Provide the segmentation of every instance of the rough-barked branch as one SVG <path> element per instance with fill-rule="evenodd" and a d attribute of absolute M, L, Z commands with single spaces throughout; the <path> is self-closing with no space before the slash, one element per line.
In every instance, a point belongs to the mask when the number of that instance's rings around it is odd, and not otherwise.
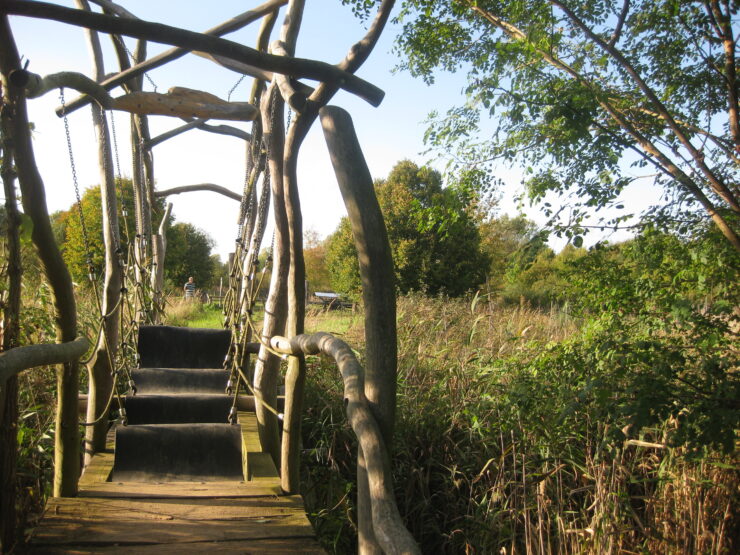
<path fill-rule="evenodd" d="M 369 407 L 363 390 L 364 378 L 364 370 L 357 360 L 351 348 L 343 341 L 327 333 L 319 332 L 311 335 L 302 334 L 289 339 L 277 336 L 272 338 L 270 342 L 272 348 L 281 353 L 295 356 L 323 354 L 332 357 L 336 363 L 343 379 L 344 389 L 344 398 L 348 420 L 364 453 L 371 495 L 373 528 L 378 542 L 386 554 L 420 553 L 418 546 L 403 524 L 394 499 L 387 450 L 378 425 Z"/>
<path fill-rule="evenodd" d="M 45 344 L 17 347 L 0 354 L 0 385 L 4 384 L 7 379 L 26 369 L 42 366 L 53 365 L 75 361 L 81 358 L 90 345 L 86 338 L 81 337 L 69 342 L 54 344 Z"/>
<path fill-rule="evenodd" d="M 166 197 L 172 195 L 190 192 L 201 192 L 206 191 L 215 192 L 237 201 L 241 203 L 241 195 L 230 190 L 225 187 L 216 184 L 208 183 L 202 183 L 204 184 L 199 184 L 179 186 L 164 190 L 155 191 L 154 196 L 158 198 Z"/>
<path fill-rule="evenodd" d="M 120 34 L 205 52 L 230 58 L 270 71 L 282 73 L 299 78 L 303 77 L 325 82 L 335 83 L 339 87 L 360 97 L 374 106 L 378 106 L 383 98 L 384 92 L 374 85 L 354 75 L 325 62 L 298 58 L 287 58 L 259 52 L 252 48 L 224 39 L 148 21 L 127 19 L 67 8 L 47 3 L 12 0 L 6 0 L 0 7 L 4 13 L 53 20 L 115 34 Z"/>

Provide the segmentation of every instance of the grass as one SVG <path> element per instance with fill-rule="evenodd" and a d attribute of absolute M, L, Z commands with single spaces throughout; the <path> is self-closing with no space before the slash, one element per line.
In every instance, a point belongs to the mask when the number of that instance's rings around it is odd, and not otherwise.
<path fill-rule="evenodd" d="M 540 368 L 529 363 L 553 345 L 579 333 L 580 322 L 556 308 L 548 311 L 496 304 L 477 297 L 469 300 L 431 299 L 416 295 L 398 299 L 398 401 L 393 464 L 396 496 L 401 514 L 425 553 L 732 553 L 740 522 L 735 514 L 739 496 L 738 459 L 710 453 L 700 460 L 692 459 L 682 449 L 644 447 L 615 439 L 611 423 L 598 412 L 598 405 L 577 397 L 576 375 L 559 374 L 559 369 Z M 303 497 L 322 544 L 331 553 L 353 552 L 356 544 L 354 504 L 356 441 L 345 422 L 341 383 L 334 366 L 321 358 L 310 362 L 304 421 Z M 360 312 L 344 332 L 351 345 L 362 352 Z M 315 314 L 311 328 L 340 327 L 333 314 Z M 662 445 L 665 430 L 656 429 L 640 439 Z"/>
<path fill-rule="evenodd" d="M 220 307 L 214 304 L 202 303 L 196 300 L 184 299 L 181 297 L 171 297 L 167 299 L 165 311 L 166 321 L 167 325 L 188 327 L 207 328 L 222 328 L 223 315 Z"/>
<path fill-rule="evenodd" d="M 322 307 L 312 306 L 307 309 L 305 323 L 305 327 L 306 333 L 312 333 L 320 331 L 328 332 L 340 337 L 347 339 L 347 336 L 354 338 L 360 338 L 364 332 L 364 316 L 361 312 L 351 309 L 344 309 L 332 310 Z"/>

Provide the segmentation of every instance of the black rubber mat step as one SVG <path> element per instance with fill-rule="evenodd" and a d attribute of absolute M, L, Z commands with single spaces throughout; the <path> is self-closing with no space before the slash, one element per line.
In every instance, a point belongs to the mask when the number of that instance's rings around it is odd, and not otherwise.
<path fill-rule="evenodd" d="M 229 412 L 232 405 L 232 398 L 222 393 L 217 395 L 186 394 L 182 395 L 144 395 L 126 396 L 125 402 L 128 424 L 132 425 L 145 424 L 213 423 L 227 423 Z"/>
<path fill-rule="evenodd" d="M 230 344 L 231 332 L 226 330 L 164 326 L 140 326 L 138 341 L 138 350 L 140 357 L 140 367 L 151 368 L 218 368 L 222 366 Z"/>
<path fill-rule="evenodd" d="M 132 370 L 132 377 L 136 386 L 137 394 L 174 394 L 189 393 L 212 394 L 224 394 L 230 373 L 222 369 L 144 368 Z"/>
<path fill-rule="evenodd" d="M 170 424 L 166 425 L 131 425 L 117 428 L 115 456 L 111 481 L 120 482 L 132 481 L 141 482 L 243 480 L 241 436 L 240 426 L 227 424 Z"/>

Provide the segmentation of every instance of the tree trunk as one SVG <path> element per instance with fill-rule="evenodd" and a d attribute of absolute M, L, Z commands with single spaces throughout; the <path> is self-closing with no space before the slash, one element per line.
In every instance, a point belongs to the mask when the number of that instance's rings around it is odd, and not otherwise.
<path fill-rule="evenodd" d="M 104 330 L 95 349 L 95 353 L 88 367 L 89 382 L 88 389 L 87 421 L 96 423 L 87 427 L 85 432 L 84 463 L 88 465 L 94 453 L 105 449 L 108 426 L 107 409 L 107 402 L 112 392 L 114 367 L 119 335 L 119 302 L 121 295 L 120 243 L 116 191 L 110 136 L 104 111 L 98 105 L 92 104 L 92 117 L 98 143 L 98 156 L 101 192 L 103 240 L 105 248 L 105 269 L 103 295 L 101 303 L 101 313 L 107 316 L 103 324 Z M 98 35 L 93 31 L 86 30 L 88 44 L 93 62 L 94 78 L 96 82 L 103 81 L 105 74 L 102 51 Z M 90 11 L 87 0 L 76 0 L 76 4 L 79 8 Z"/>
<path fill-rule="evenodd" d="M 379 424 L 388 453 L 391 458 L 396 399 L 397 348 L 396 327 L 396 308 L 393 263 L 385 225 L 374 190 L 372 179 L 356 136 L 350 115 L 339 107 L 326 107 L 321 109 L 321 120 L 332 161 L 349 217 L 358 253 L 365 311 L 366 363 L 364 391 L 371 410 Z M 364 456 L 360 450 L 358 454 L 358 514 L 360 553 L 374 553 L 380 550 L 374 536 L 370 512 L 370 493 Z"/>
<path fill-rule="evenodd" d="M 20 326 L 21 282 L 22 274 L 20 240 L 19 233 L 20 220 L 15 193 L 15 174 L 13 167 L 12 125 L 9 110 L 2 110 L 2 167 L 0 171 L 4 187 L 7 228 L 6 232 L 8 255 L 8 294 L 2 317 L 2 326 L 0 326 L 1 350 L 6 351 L 17 346 Z M 0 378 L 0 551 L 9 553 L 16 541 L 16 473 L 18 452 L 17 444 L 18 396 L 18 380 L 16 375 L 3 382 Z"/>
<path fill-rule="evenodd" d="M 67 342 L 75 339 L 77 329 L 76 306 L 71 277 L 55 241 L 48 214 L 44 185 L 35 163 L 25 99 L 18 91 L 11 89 L 5 91 L 7 102 L 5 109 L 10 109 L 12 117 L 12 138 L 14 142 L 16 167 L 18 175 L 24 212 L 33 222 L 32 240 L 36 248 L 46 276 L 54 295 L 56 334 L 57 342 Z M 59 366 L 57 372 L 57 401 L 54 460 L 54 477 L 53 496 L 76 496 L 80 466 L 79 457 L 80 436 L 78 426 L 77 398 L 79 391 L 79 362 L 71 362 Z M 3 16 L 0 20 L 0 69 L 5 77 L 13 70 L 21 67 L 17 51 L 7 18 Z"/>

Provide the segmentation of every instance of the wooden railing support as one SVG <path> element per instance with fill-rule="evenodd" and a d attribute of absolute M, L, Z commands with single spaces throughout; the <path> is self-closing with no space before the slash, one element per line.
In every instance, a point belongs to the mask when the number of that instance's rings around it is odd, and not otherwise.
<path fill-rule="evenodd" d="M 396 400 L 397 351 L 396 308 L 393 261 L 383 218 L 375 193 L 371 176 L 358 141 L 349 112 L 334 106 L 321 108 L 320 116 L 331 159 L 348 214 L 358 254 L 365 312 L 366 368 L 364 391 L 370 407 L 380 426 L 383 438 L 390 450 L 392 445 Z M 360 551 L 364 553 L 376 553 L 369 518 L 369 497 L 373 494 L 368 489 L 364 451 L 358 454 L 358 515 Z"/>
<path fill-rule="evenodd" d="M 371 521 L 374 535 L 383 552 L 387 554 L 409 554 L 420 553 L 418 546 L 412 536 L 404 526 L 394 499 L 389 454 L 378 423 L 372 411 L 364 390 L 365 372 L 357 360 L 351 348 L 343 341 L 327 333 L 320 332 L 313 334 L 302 334 L 289 339 L 277 336 L 272 338 L 270 342 L 273 349 L 281 353 L 296 356 L 323 354 L 332 357 L 336 363 L 343 380 L 344 390 L 344 400 L 348 420 L 357 437 L 365 457 L 370 496 Z M 286 412 L 293 400 L 286 395 Z"/>
<path fill-rule="evenodd" d="M 4 84 L 5 110 L 12 110 L 12 137 L 15 149 L 15 160 L 24 211 L 33 223 L 32 239 L 54 296 L 56 332 L 58 343 L 66 343 L 76 339 L 77 333 L 76 305 L 71 277 L 55 241 L 49 219 L 43 182 L 35 162 L 25 99 L 21 90 L 7 85 L 7 76 L 14 70 L 21 69 L 19 56 L 6 15 L 1 15 L 0 20 L 0 71 L 6 79 Z M 79 363 L 75 360 L 57 367 L 57 401 L 55 446 L 54 451 L 55 467 L 53 494 L 57 496 L 76 496 L 80 465 L 79 458 L 80 435 L 78 426 L 77 401 L 79 386 Z"/>
<path fill-rule="evenodd" d="M 81 358 L 91 344 L 85 337 L 79 337 L 72 341 L 63 343 L 29 345 L 13 348 L 0 354 L 0 387 L 3 387 L 6 380 L 24 370 L 35 367 L 74 362 Z M 75 395 L 75 406 L 77 401 Z"/>

